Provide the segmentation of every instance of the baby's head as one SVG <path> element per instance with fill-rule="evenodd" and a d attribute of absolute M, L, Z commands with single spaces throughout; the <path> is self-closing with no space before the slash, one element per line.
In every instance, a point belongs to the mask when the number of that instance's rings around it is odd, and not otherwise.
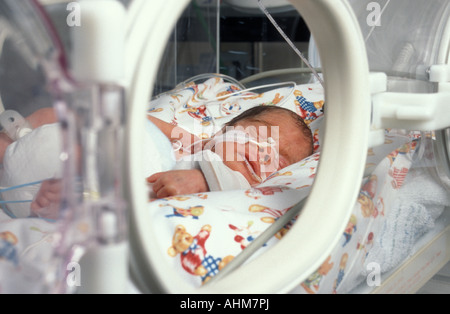
<path fill-rule="evenodd" d="M 222 132 L 225 136 L 232 133 L 236 137 L 241 137 L 247 133 L 247 141 L 236 141 L 235 145 L 230 150 L 230 146 L 224 145 L 215 148 L 216 153 L 222 154 L 222 158 L 225 164 L 230 168 L 241 173 L 248 180 L 251 185 L 257 185 L 271 174 L 288 166 L 298 162 L 309 156 L 313 153 L 313 139 L 311 131 L 300 116 L 294 112 L 284 108 L 273 106 L 258 106 L 245 111 L 225 125 Z"/>

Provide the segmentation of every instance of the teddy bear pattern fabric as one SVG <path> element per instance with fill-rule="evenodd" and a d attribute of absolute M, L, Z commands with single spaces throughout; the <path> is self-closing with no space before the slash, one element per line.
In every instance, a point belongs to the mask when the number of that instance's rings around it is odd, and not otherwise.
<path fill-rule="evenodd" d="M 208 100 L 236 92 L 239 88 L 217 79 L 212 79 L 201 84 L 168 93 L 150 103 L 148 113 L 186 129 L 202 138 L 208 138 L 213 132 L 214 126 L 219 128 L 239 112 L 255 105 L 280 105 L 298 113 L 310 127 L 315 139 L 315 154 L 274 174 L 259 186 L 249 189 L 178 196 L 150 202 L 148 206 L 149 222 L 157 234 L 161 252 L 173 268 L 182 278 L 195 287 L 200 286 L 216 274 L 274 222 L 310 193 L 319 164 L 321 145 L 321 125 L 324 115 L 325 100 L 322 88 L 317 84 L 302 85 L 289 92 L 282 88 L 249 97 L 234 98 L 209 107 Z M 352 215 L 338 245 L 318 270 L 311 275 L 292 292 L 297 293 L 333 293 L 346 292 L 365 279 L 368 264 L 377 260 L 377 255 L 367 259 L 371 249 L 381 239 L 380 230 L 385 222 L 386 214 L 401 188 L 409 171 L 416 146 L 416 135 L 386 130 L 386 144 L 368 150 L 367 165 L 369 173 L 362 183 L 359 196 L 355 203 Z M 294 220 L 283 228 L 257 252 L 257 256 L 281 240 L 295 222 Z M 321 191 L 326 198 L 327 191 Z M 313 242 L 316 235 L 310 235 Z"/>

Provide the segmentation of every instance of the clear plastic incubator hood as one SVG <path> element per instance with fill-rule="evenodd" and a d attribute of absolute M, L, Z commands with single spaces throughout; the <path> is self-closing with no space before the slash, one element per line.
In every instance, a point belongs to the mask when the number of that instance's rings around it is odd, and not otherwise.
<path fill-rule="evenodd" d="M 3 0 L 0 4 L 0 122 L 2 129 L 0 141 L 1 167 L 0 182 L 0 293 L 126 293 L 131 285 L 143 293 L 319 293 L 350 292 L 371 257 L 369 247 L 375 247 L 393 205 L 402 196 L 400 186 L 408 187 L 408 177 L 426 168 L 444 196 L 440 205 L 448 212 L 447 200 L 450 188 L 450 67 L 448 63 L 450 43 L 450 0 L 386 0 L 374 1 L 346 0 L 234 1 L 144 0 L 17 1 Z M 240 100 L 264 99 L 273 92 L 280 106 L 290 105 L 307 119 L 318 118 L 315 155 L 272 175 L 260 185 L 241 191 L 212 192 L 153 200 L 146 180 L 150 174 L 166 170 L 166 142 L 146 117 L 163 112 L 167 108 L 151 106 L 166 101 L 174 118 L 172 124 L 181 123 L 181 113 L 205 128 L 231 117 Z M 308 72 L 308 82 L 264 86 L 265 93 L 244 87 L 246 82 L 221 74 L 220 26 L 207 34 L 215 55 L 216 74 L 209 74 L 200 69 L 189 69 L 192 79 L 175 77 L 171 83 L 158 82 L 162 64 L 172 64 L 176 72 L 183 60 L 176 53 L 172 59 L 165 49 L 172 38 L 176 24 L 190 3 L 198 14 L 201 7 L 219 11 L 224 4 L 244 16 L 297 11 L 311 33 L 307 66 L 298 73 Z M 217 219 L 225 222 L 223 237 L 214 235 Z M 241 228 L 233 221 L 235 213 L 239 213 L 247 225 Z M 215 105 L 227 112 L 218 118 L 212 113 Z M 446 263 L 450 258 L 446 252 L 432 261 Z M 227 235 L 237 248 L 228 254 Z M 176 107 L 185 96 L 193 103 Z M 323 282 L 321 291 L 312 282 L 318 278 Z M 370 158 L 380 152 L 384 153 L 381 159 Z M 200 18 L 202 26 L 211 21 Z M 63 2 L 62 13 L 56 9 Z M 329 280 L 331 289 L 324 289 Z"/>
<path fill-rule="evenodd" d="M 121 25 L 115 29 L 112 25 L 125 24 L 125 8 L 115 1 L 70 2 L 67 7 L 62 29 L 53 27 L 59 20 L 49 14 L 38 1 L 9 1 L 0 2 L 1 69 L 0 77 L 2 144 L 1 202 L 2 206 L 1 238 L 2 242 L 1 293 L 55 293 L 103 291 L 122 292 L 121 283 L 127 280 L 126 269 L 127 262 L 126 217 L 121 184 L 122 171 L 123 131 L 125 123 L 123 76 L 125 30 Z M 105 260 L 118 273 L 98 282 L 93 277 L 112 270 L 104 266 Z M 64 26 L 72 29 L 70 36 L 64 36 Z M 70 54 L 65 51 L 66 42 L 70 42 Z M 110 30 L 116 34 L 114 39 L 106 35 Z"/>

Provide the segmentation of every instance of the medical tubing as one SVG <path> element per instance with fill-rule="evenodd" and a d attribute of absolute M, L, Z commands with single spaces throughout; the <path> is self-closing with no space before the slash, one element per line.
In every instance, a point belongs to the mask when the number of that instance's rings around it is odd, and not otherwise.
<path fill-rule="evenodd" d="M 0 201 L 0 204 L 16 204 L 27 203 L 31 203 L 34 201 L 32 200 L 25 200 L 21 201 Z"/>
<path fill-rule="evenodd" d="M 260 183 L 263 183 L 264 179 L 255 173 L 255 172 L 247 159 L 244 156 L 242 157 L 245 163 L 246 167 L 249 171 L 254 179 Z"/>
<path fill-rule="evenodd" d="M 228 94 L 214 98 L 215 99 L 208 100 L 204 103 L 206 107 L 206 110 L 211 117 L 213 115 L 212 114 L 208 105 L 213 102 L 220 101 L 224 101 L 238 95 L 251 92 L 259 89 L 279 86 L 284 85 L 292 84 L 293 85 L 292 89 L 290 93 L 283 101 L 278 104 L 278 106 L 282 106 L 289 98 L 289 96 L 293 94 L 295 89 L 296 83 L 294 82 L 286 82 L 282 83 L 276 83 L 259 86 L 254 87 L 252 88 L 248 88 L 229 94 Z M 216 126 L 215 118 L 214 120 L 213 118 L 212 123 Z M 221 113 L 226 115 L 227 114 L 223 112 L 223 108 L 221 108 Z M 245 99 L 245 95 L 243 95 L 242 98 Z"/>
<path fill-rule="evenodd" d="M 40 184 L 44 181 L 36 181 L 38 182 L 33 182 L 24 184 L 11 187 L 5 188 L 0 188 L 0 193 L 6 192 L 18 189 L 25 187 L 31 186 L 34 185 Z"/>
<path fill-rule="evenodd" d="M 216 101 L 224 100 L 234 96 L 236 96 L 243 93 L 247 93 L 256 90 L 264 88 L 274 87 L 278 86 L 291 84 L 295 87 L 292 88 L 295 88 L 296 84 L 295 82 L 283 82 L 281 83 L 276 83 L 263 85 L 245 89 L 229 94 L 223 95 L 207 101 L 206 102 L 205 104 Z M 253 96 L 254 95 L 250 96 L 253 97 Z"/>
<path fill-rule="evenodd" d="M 276 105 L 281 107 L 289 98 L 294 92 L 296 86 L 296 82 L 284 82 L 280 83 L 276 83 L 263 85 L 245 89 L 229 94 L 228 94 L 214 98 L 215 99 L 207 100 L 205 103 L 206 109 L 211 116 L 211 113 L 208 107 L 208 104 L 213 102 L 220 101 L 224 101 L 238 95 L 251 92 L 255 90 L 266 88 L 270 88 L 283 85 L 293 85 L 292 87 L 290 86 L 291 90 L 288 96 L 282 101 L 278 104 Z M 244 100 L 246 97 L 244 94 L 242 97 Z M 224 115 L 223 109 L 223 107 L 221 110 Z M 253 97 L 253 95 L 251 95 L 247 97 Z M 213 123 L 215 123 L 214 120 Z"/>
<path fill-rule="evenodd" d="M 276 106 L 281 107 L 289 98 L 294 92 L 297 83 L 291 81 L 285 82 L 268 84 L 249 88 L 247 88 L 239 82 L 232 78 L 226 75 L 220 74 L 201 74 L 196 76 L 177 85 L 172 91 L 158 95 L 155 99 L 163 96 L 169 93 L 173 93 L 179 90 L 186 88 L 189 84 L 193 83 L 197 80 L 202 79 L 202 80 L 209 79 L 215 77 L 221 78 L 225 80 L 229 80 L 233 84 L 241 88 L 241 90 L 228 94 L 211 99 L 205 101 L 204 104 L 209 115 L 209 116 L 213 116 L 208 105 L 213 102 L 223 101 L 232 97 L 251 92 L 257 90 L 267 88 L 271 88 L 279 86 L 287 85 L 291 90 L 288 96 Z M 213 119 L 212 122 L 214 126 L 216 126 L 215 119 Z M 176 151 L 180 150 L 183 147 L 179 147 Z M 241 98 L 245 98 L 244 94 Z M 192 145 L 188 147 L 190 148 L 196 143 Z M 254 97 L 252 95 L 248 97 Z M 221 110 L 223 114 L 223 109 L 221 109 Z"/>
<path fill-rule="evenodd" d="M 213 283 L 219 280 L 232 272 L 242 265 L 247 261 L 261 248 L 278 232 L 283 228 L 290 222 L 296 218 L 301 212 L 307 200 L 307 197 L 301 201 L 294 207 L 278 219 L 268 228 L 259 236 L 250 243 L 239 255 L 234 258 L 216 275 L 209 280 L 204 284 L 205 286 Z"/>
<path fill-rule="evenodd" d="M 277 144 L 272 137 L 267 138 L 267 142 L 265 143 L 258 142 L 257 140 L 251 138 L 251 136 L 243 131 L 236 130 L 232 126 L 230 131 L 230 127 L 226 127 L 225 132 L 219 136 L 213 137 L 206 145 L 203 149 L 213 149 L 217 145 L 226 142 L 232 142 L 240 144 L 244 144 L 251 143 L 255 145 L 259 148 L 273 147 Z M 243 153 L 239 153 L 247 168 L 251 174 L 254 179 L 260 183 L 264 182 L 267 178 L 267 174 L 261 171 L 261 176 L 256 173 Z M 278 160 L 278 153 L 275 148 L 274 150 L 277 155 Z M 259 161 L 260 165 L 262 163 L 261 158 Z M 192 144 L 189 148 L 187 149 L 192 149 Z M 180 147 L 175 150 L 182 149 Z"/>
<path fill-rule="evenodd" d="M 293 88 L 288 97 L 285 97 L 285 100 L 278 104 L 278 106 L 282 106 L 286 102 L 289 97 L 294 91 L 296 86 L 296 82 L 289 81 L 285 82 L 268 84 L 249 88 L 247 88 L 241 83 L 233 78 L 223 74 L 214 73 L 216 74 L 201 74 L 193 77 L 177 85 L 174 89 L 169 92 L 163 93 L 159 95 L 154 99 L 159 98 L 169 93 L 173 93 L 180 90 L 184 89 L 193 83 L 198 80 L 207 80 L 215 77 L 227 80 L 232 84 L 238 86 L 241 90 L 228 94 L 211 99 L 205 101 L 204 103 L 209 114 L 212 115 L 208 107 L 208 104 L 213 102 L 226 100 L 226 99 L 246 93 L 265 88 L 271 88 L 279 86 L 288 85 L 289 88 Z M 246 96 L 241 96 L 244 98 Z"/>
<path fill-rule="evenodd" d="M 95 218 L 97 224 L 96 236 L 100 244 L 109 243 L 119 243 L 126 238 L 125 214 L 121 187 L 117 182 L 121 182 L 123 173 L 122 166 L 124 113 L 123 89 L 120 85 L 107 84 L 92 88 L 95 99 L 93 106 L 85 107 L 80 121 L 84 122 L 84 129 L 81 133 L 80 138 L 84 148 L 82 160 L 82 172 L 85 204 L 90 207 Z"/>
<path fill-rule="evenodd" d="M 44 181 L 36 181 L 38 182 L 33 182 L 15 186 L 6 188 L 1 188 L 0 186 L 0 193 L 8 192 L 11 191 L 26 187 L 40 184 Z M 32 200 L 26 200 L 6 201 L 0 200 L 0 205 L 11 204 L 31 203 L 34 201 Z"/>
<path fill-rule="evenodd" d="M 246 84 L 259 80 L 272 77 L 284 75 L 299 74 L 311 73 L 311 70 L 306 68 L 291 68 L 293 69 L 288 69 L 274 70 L 258 73 L 243 79 L 240 81 L 242 84 Z M 321 72 L 321 68 L 316 68 L 316 72 Z"/>
<path fill-rule="evenodd" d="M 207 35 L 210 45 L 214 52 L 217 52 L 218 47 L 216 38 L 214 38 L 213 34 L 212 34 L 204 15 L 201 10 L 196 0 L 194 0 L 192 3 L 194 10 L 194 11 L 198 18 L 201 26 Z"/>
<path fill-rule="evenodd" d="M 294 51 L 310 69 L 315 77 L 319 81 L 322 86 L 324 86 L 324 82 L 322 78 L 319 76 L 317 72 L 312 66 L 306 58 L 299 50 L 285 33 L 278 24 L 269 12 L 262 2 L 262 0 L 258 0 L 258 4 L 260 8 L 281 35 Z"/>
<path fill-rule="evenodd" d="M 215 77 L 220 78 L 227 80 L 231 83 L 236 85 L 237 86 L 242 89 L 245 89 L 245 86 L 235 79 L 227 75 L 218 73 L 203 73 L 205 74 L 200 74 L 193 77 L 187 80 L 186 80 L 179 84 L 175 88 L 175 90 L 184 88 L 188 85 L 198 80 L 207 80 Z"/>

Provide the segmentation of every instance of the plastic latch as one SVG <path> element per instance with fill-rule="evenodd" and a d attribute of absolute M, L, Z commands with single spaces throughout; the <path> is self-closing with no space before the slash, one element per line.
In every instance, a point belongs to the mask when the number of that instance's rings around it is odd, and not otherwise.
<path fill-rule="evenodd" d="M 28 122 L 22 115 L 17 112 L 13 110 L 7 110 L 0 114 L 0 126 L 2 127 L 2 131 L 8 135 L 11 140 L 15 141 L 26 135 L 32 131 L 32 127 Z"/>
<path fill-rule="evenodd" d="M 370 91 L 372 95 L 374 95 L 388 91 L 387 90 L 387 74 L 379 72 L 381 73 L 370 73 L 369 79 L 370 81 Z M 372 126 L 369 135 L 369 149 L 374 147 L 379 146 L 385 143 L 385 134 L 384 129 L 380 129 L 376 128 L 372 120 Z"/>
<path fill-rule="evenodd" d="M 443 83 L 445 83 L 450 82 L 450 65 L 444 64 L 440 64 L 438 65 L 432 65 L 429 69 L 428 71 L 429 77 L 430 82 Z"/>

